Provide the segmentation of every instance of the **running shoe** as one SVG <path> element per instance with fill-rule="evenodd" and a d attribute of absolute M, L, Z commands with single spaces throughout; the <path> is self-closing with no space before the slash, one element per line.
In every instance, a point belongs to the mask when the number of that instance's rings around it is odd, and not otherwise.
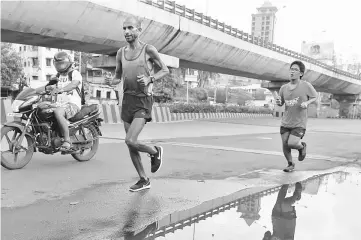
<path fill-rule="evenodd" d="M 163 159 L 163 148 L 159 146 L 155 146 L 157 153 L 153 155 L 151 155 L 151 172 L 154 173 L 155 173 L 161 168 Z"/>
<path fill-rule="evenodd" d="M 141 178 L 137 183 L 130 187 L 129 191 L 134 192 L 140 191 L 142 190 L 149 189 L 151 186 L 149 178 L 147 179 Z"/>

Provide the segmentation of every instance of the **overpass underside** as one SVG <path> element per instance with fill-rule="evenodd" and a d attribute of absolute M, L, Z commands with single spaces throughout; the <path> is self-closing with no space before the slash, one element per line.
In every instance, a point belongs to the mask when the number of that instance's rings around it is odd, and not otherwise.
<path fill-rule="evenodd" d="M 23 32 L 14 31 L 1 28 L 1 42 L 8 42 L 22 44 L 30 45 L 47 47 L 52 48 L 66 49 L 79 51 L 84 52 L 89 52 L 98 54 L 102 54 L 116 56 L 117 47 L 111 46 L 78 40 L 65 39 L 60 37 L 50 36 L 38 34 Z"/>
<path fill-rule="evenodd" d="M 247 34 L 247 39 L 240 39 L 236 32 L 227 33 L 225 26 L 221 32 L 217 22 L 217 29 L 203 23 L 189 18 L 189 11 L 185 10 L 183 17 L 175 7 L 173 13 L 141 2 L 132 0 L 112 1 L 90 0 L 92 1 L 11 1 L 1 2 L 1 40 L 3 41 L 88 52 L 114 56 L 119 48 L 126 45 L 121 28 L 126 17 L 133 15 L 144 17 L 141 39 L 146 42 L 155 46 L 160 52 L 180 59 L 179 66 L 271 81 L 268 87 L 276 89 L 288 79 L 289 70 L 289 63 L 297 59 L 297 53 L 290 51 L 286 54 L 284 50 L 255 43 Z M 361 82 L 351 76 L 325 68 L 315 63 L 304 61 L 307 69 L 304 78 L 312 84 L 320 91 L 336 94 L 352 95 L 361 94 Z"/>

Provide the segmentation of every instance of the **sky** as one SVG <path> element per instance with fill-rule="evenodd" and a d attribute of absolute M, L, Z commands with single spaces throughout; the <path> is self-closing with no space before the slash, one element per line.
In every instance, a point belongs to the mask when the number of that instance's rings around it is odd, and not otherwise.
<path fill-rule="evenodd" d="M 343 183 L 339 184 L 337 182 L 338 175 L 328 175 L 328 181 L 322 182 L 319 188 L 317 181 L 312 184 L 312 180 L 304 185 L 305 189 L 302 194 L 300 201 L 295 203 L 296 213 L 297 217 L 296 221 L 295 240 L 314 240 L 325 239 L 329 240 L 344 239 L 355 239 L 359 232 L 359 226 L 358 215 L 349 213 L 359 210 L 356 205 L 361 201 L 361 194 L 357 185 L 360 179 L 355 173 L 348 177 Z M 262 197 L 260 201 L 260 219 L 255 221 L 251 226 L 247 225 L 244 219 L 240 218 L 242 212 L 237 212 L 237 208 L 233 208 L 224 212 L 218 214 L 190 226 L 186 226 L 181 230 L 176 230 L 174 234 L 167 234 L 166 238 L 160 237 L 161 240 L 165 239 L 170 240 L 188 239 L 203 240 L 203 239 L 212 240 L 244 239 L 251 240 L 262 240 L 264 233 L 268 230 L 273 232 L 272 216 L 272 210 L 277 198 L 278 192 Z M 290 186 L 288 190 L 287 197 L 291 196 L 294 190 L 294 186 Z M 313 188 L 318 191 L 308 191 Z M 312 187 L 307 185 L 311 183 Z"/>
<path fill-rule="evenodd" d="M 271 0 L 270 2 L 279 9 L 276 15 L 275 39 L 274 43 L 289 49 L 300 52 L 302 41 L 310 42 L 315 41 L 333 41 L 335 45 L 335 52 L 337 56 L 349 61 L 355 60 L 361 62 L 361 0 Z M 263 4 L 265 0 L 177 0 L 176 3 L 180 4 L 212 17 L 213 18 L 246 32 L 251 33 L 251 23 L 252 19 L 251 14 L 257 13 L 257 8 Z"/>

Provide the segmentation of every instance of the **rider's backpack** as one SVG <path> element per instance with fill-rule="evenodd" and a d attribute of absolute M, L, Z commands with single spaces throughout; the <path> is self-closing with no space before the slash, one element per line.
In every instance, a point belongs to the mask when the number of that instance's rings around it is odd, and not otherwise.
<path fill-rule="evenodd" d="M 81 99 L 81 105 L 85 105 L 85 100 L 84 85 L 84 81 L 82 84 L 81 90 L 78 86 L 76 89 L 76 90 L 79 95 Z M 74 70 L 75 69 L 68 71 L 68 77 L 69 81 L 72 81 L 72 74 Z M 60 77 L 60 73 L 57 73 L 56 76 L 58 78 Z"/>

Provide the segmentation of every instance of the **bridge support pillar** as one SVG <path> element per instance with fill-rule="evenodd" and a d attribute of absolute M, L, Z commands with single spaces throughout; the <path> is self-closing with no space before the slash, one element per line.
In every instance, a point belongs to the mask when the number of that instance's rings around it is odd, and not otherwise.
<path fill-rule="evenodd" d="M 357 100 L 360 100 L 360 96 L 358 95 L 340 95 L 337 94 L 333 95 L 333 98 L 338 101 L 340 106 L 339 109 L 339 117 L 352 118 L 358 115 L 357 102 Z"/>

